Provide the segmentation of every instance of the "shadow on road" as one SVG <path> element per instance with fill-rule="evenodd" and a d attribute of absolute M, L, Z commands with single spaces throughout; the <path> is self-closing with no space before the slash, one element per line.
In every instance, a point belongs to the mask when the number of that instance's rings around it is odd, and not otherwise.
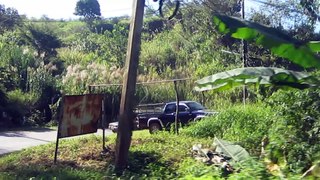
<path fill-rule="evenodd" d="M 55 129 L 43 127 L 34 127 L 18 128 L 12 128 L 14 129 L 8 128 L 10 129 L 6 128 L 1 128 L 0 126 L 0 133 L 7 132 L 15 132 L 19 131 L 20 132 L 25 131 L 40 132 L 45 132 L 52 131 Z"/>
<path fill-rule="evenodd" d="M 39 141 L 48 142 L 52 142 L 52 141 L 40 139 L 27 136 L 27 135 L 20 133 L 12 133 L 8 134 L 4 133 L 3 135 L 1 132 L 0 137 L 2 136 L 9 137 L 19 137 L 31 139 Z"/>
<path fill-rule="evenodd" d="M 30 129 L 17 131 L 10 131 L 0 132 L 0 137 L 19 137 L 31 139 L 39 141 L 47 142 L 51 142 L 52 141 L 37 138 L 33 137 L 30 137 L 30 133 L 39 133 L 48 132 L 52 132 L 56 131 L 48 128 L 34 128 Z"/>

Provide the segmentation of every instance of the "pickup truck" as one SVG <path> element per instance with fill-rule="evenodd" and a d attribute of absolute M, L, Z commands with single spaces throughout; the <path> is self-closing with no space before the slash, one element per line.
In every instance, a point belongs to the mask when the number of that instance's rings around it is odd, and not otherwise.
<path fill-rule="evenodd" d="M 163 104 L 154 104 L 138 105 L 135 111 L 136 116 L 135 123 L 133 123 L 137 125 L 136 129 L 149 129 L 149 132 L 152 133 L 164 129 L 170 129 L 171 124 L 175 122 L 176 106 L 176 102 L 170 102 Z M 192 121 L 196 121 L 207 116 L 213 115 L 218 112 L 211 112 L 206 110 L 200 103 L 193 101 L 179 101 L 179 112 L 178 116 L 179 122 L 183 125 L 187 124 Z M 114 122 L 109 124 L 109 129 L 116 133 L 118 126 L 118 122 Z"/>

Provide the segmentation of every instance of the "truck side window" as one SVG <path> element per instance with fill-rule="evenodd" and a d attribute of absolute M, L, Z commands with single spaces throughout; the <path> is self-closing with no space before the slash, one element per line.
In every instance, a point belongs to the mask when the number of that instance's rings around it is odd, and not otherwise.
<path fill-rule="evenodd" d="M 183 105 L 179 105 L 179 112 L 184 112 L 188 111 L 188 108 L 187 107 Z"/>
<path fill-rule="evenodd" d="M 165 113 L 174 113 L 176 110 L 176 105 L 174 104 L 169 104 L 166 106 Z"/>

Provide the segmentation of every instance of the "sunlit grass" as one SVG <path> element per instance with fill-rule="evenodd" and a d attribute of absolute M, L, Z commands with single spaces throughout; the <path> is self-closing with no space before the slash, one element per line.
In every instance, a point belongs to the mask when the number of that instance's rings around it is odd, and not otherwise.
<path fill-rule="evenodd" d="M 116 134 L 107 137 L 107 144 L 110 149 L 108 153 L 102 154 L 102 137 L 93 135 L 89 136 L 64 140 L 60 140 L 58 160 L 56 166 L 53 162 L 54 156 L 55 143 L 51 143 L 46 145 L 42 145 L 6 155 L 0 158 L 0 179 L 15 179 L 19 178 L 26 179 L 33 177 L 40 179 L 50 179 L 54 178 L 61 179 L 117 179 L 114 169 L 114 154 Z M 137 131 L 133 133 L 132 143 L 129 156 L 129 164 L 128 168 L 121 177 L 125 179 L 132 177 L 138 179 L 150 178 L 154 177 L 165 179 L 177 177 L 182 177 L 186 175 L 184 171 L 178 170 L 186 159 L 190 162 L 191 157 L 190 150 L 193 144 L 197 143 L 210 144 L 210 140 L 204 139 L 197 139 L 183 136 L 179 136 L 165 132 L 153 135 L 150 135 L 148 131 Z"/>

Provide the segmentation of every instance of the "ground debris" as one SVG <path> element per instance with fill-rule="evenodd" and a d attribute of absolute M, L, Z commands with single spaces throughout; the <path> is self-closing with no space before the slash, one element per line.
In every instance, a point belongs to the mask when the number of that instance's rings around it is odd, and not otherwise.
<path fill-rule="evenodd" d="M 192 153 L 195 159 L 202 162 L 207 164 L 208 165 L 214 165 L 221 168 L 222 170 L 228 174 L 229 174 L 234 172 L 234 168 L 229 164 L 229 160 L 231 160 L 231 158 L 224 155 L 220 153 L 217 153 L 213 147 L 212 149 L 206 148 L 202 148 L 202 146 L 201 144 L 197 144 L 192 146 Z"/>

